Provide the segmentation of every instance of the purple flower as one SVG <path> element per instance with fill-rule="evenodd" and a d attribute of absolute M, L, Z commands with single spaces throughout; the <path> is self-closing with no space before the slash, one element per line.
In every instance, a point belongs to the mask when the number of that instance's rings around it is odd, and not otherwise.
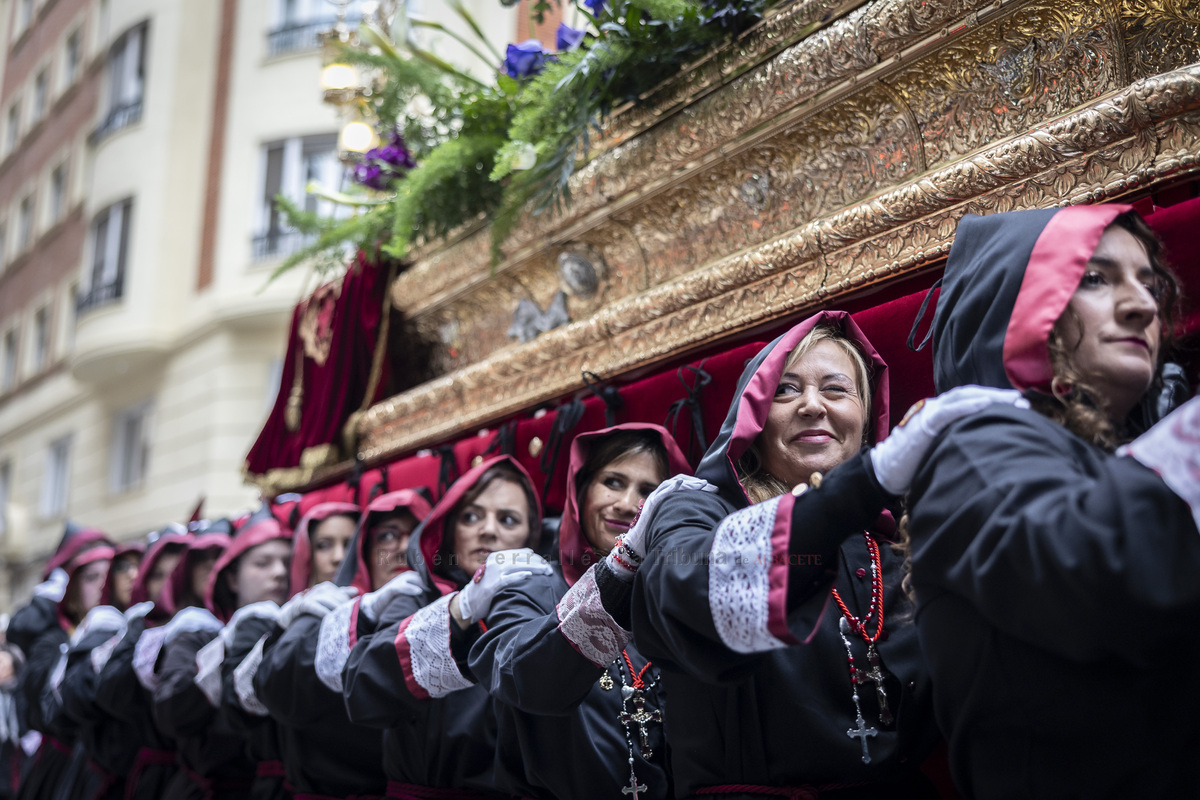
<path fill-rule="evenodd" d="M 581 44 L 586 32 L 584 29 L 576 29 L 560 22 L 556 34 L 556 49 L 560 52 L 569 51 L 576 48 Z"/>
<path fill-rule="evenodd" d="M 354 167 L 353 178 L 357 183 L 379 191 L 387 190 L 393 181 L 400 177 L 408 170 L 416 166 L 416 162 L 406 147 L 399 131 L 392 131 L 388 136 L 386 143 L 363 154 L 359 163 Z"/>
<path fill-rule="evenodd" d="M 607 0 L 584 0 L 584 4 L 592 11 L 593 15 L 598 17 L 607 4 Z"/>
<path fill-rule="evenodd" d="M 536 39 L 530 39 L 521 43 L 508 45 L 503 67 L 508 76 L 517 79 L 524 79 L 537 74 L 544 66 L 547 56 L 542 47 L 541 43 Z"/>

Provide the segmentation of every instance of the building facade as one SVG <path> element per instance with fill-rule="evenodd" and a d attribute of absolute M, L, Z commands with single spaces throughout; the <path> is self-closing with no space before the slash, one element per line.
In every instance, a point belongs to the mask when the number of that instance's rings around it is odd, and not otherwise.
<path fill-rule="evenodd" d="M 257 502 L 256 492 L 242 483 L 242 461 L 275 398 L 291 307 L 311 288 L 311 276 L 299 269 L 267 284 L 278 262 L 303 244 L 275 210 L 272 198 L 281 193 L 312 208 L 316 200 L 304 192 L 311 180 L 336 190 L 342 178 L 336 136 L 346 120 L 322 101 L 320 34 L 331 28 L 341 5 L 351 27 L 371 3 L 321 0 L 0 0 L 0 454 L 0 613 L 23 603 L 68 520 L 101 528 L 119 539 L 135 538 L 172 520 L 185 521 L 201 498 L 210 517 L 241 512 Z M 488 0 L 468 1 L 501 52 L 516 30 L 519 12 Z M 443 3 L 409 0 L 410 11 L 462 28 Z M 432 43 L 455 61 L 456 45 Z"/>

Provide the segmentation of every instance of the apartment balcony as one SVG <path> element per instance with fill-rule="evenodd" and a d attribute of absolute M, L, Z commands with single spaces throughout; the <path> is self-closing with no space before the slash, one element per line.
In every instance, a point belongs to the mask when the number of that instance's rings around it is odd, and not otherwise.
<path fill-rule="evenodd" d="M 320 36 L 334 27 L 337 21 L 335 16 L 326 18 L 288 22 L 267 32 L 268 56 L 274 57 L 292 53 L 316 50 L 321 46 Z M 346 21 L 347 26 L 352 29 L 356 28 L 361 20 L 361 15 L 348 15 Z"/>
<path fill-rule="evenodd" d="M 76 299 L 78 312 L 74 347 L 69 364 L 72 375 L 79 381 L 95 385 L 109 384 L 160 366 L 168 355 L 168 338 L 155 329 L 150 319 L 125 303 L 119 302 L 123 293 L 123 281 L 93 287 Z"/>

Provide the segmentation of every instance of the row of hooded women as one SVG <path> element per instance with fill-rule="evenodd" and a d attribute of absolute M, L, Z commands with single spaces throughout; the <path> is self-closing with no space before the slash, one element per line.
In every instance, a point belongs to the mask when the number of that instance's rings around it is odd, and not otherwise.
<path fill-rule="evenodd" d="M 222 523 L 162 534 L 146 553 L 125 614 L 98 602 L 114 553 L 95 532 L 74 536 L 51 565 L 66 569 L 12 624 L 30 652 L 24 696 L 44 742 L 20 789 L 23 797 L 575 798 L 955 796 L 992 798 L 1200 796 L 1199 689 L 1187 670 L 1198 654 L 1192 627 L 1200 615 L 1200 398 L 1185 402 L 1162 376 L 1179 292 L 1148 227 L 1125 206 L 1110 205 L 965 218 L 951 252 L 932 329 L 938 398 L 920 404 L 888 435 L 888 368 L 846 313 L 823 311 L 782 334 L 746 365 L 722 429 L 694 472 L 665 429 L 633 423 L 579 435 L 571 447 L 566 506 L 555 542 L 543 541 L 540 498 L 517 461 L 497 456 L 463 474 L 434 506 L 414 489 L 384 493 L 363 509 L 335 502 L 312 506 L 291 534 L 271 513 L 256 514 L 234 531 Z"/>

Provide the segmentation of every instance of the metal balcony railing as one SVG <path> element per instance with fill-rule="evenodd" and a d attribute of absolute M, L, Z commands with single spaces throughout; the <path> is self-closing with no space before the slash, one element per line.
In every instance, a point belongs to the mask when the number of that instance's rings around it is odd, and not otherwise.
<path fill-rule="evenodd" d="M 304 234 L 298 231 L 281 229 L 268 231 L 253 238 L 252 245 L 252 256 L 254 260 L 262 260 L 290 255 L 315 240 L 315 236 L 311 234 Z"/>
<path fill-rule="evenodd" d="M 320 34 L 332 29 L 336 23 L 336 17 L 330 17 L 290 22 L 268 31 L 267 35 L 269 56 L 276 56 L 289 53 L 317 49 L 320 45 Z M 362 15 L 347 15 L 346 24 L 352 29 L 358 26 Z"/>
<path fill-rule="evenodd" d="M 91 286 L 88 290 L 77 297 L 76 306 L 76 314 L 79 315 L 88 310 L 106 305 L 120 299 L 123 293 L 123 277 L 119 276 L 116 280 L 107 283 Z"/>

